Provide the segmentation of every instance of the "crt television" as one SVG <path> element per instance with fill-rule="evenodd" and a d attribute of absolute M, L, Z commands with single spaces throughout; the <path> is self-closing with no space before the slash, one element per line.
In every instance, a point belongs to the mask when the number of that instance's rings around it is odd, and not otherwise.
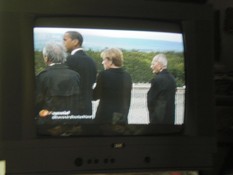
<path fill-rule="evenodd" d="M 213 51 L 213 14 L 211 6 L 196 4 L 173 2 L 162 2 L 142 0 L 118 2 L 102 0 L 98 1 L 72 1 L 59 0 L 55 2 L 51 1 L 16 1 L 12 2 L 8 1 L 1 2 L 1 109 L 1 159 L 6 160 L 6 170 L 8 174 L 66 174 L 98 172 L 102 173 L 125 172 L 139 172 L 163 170 L 199 170 L 208 169 L 213 166 L 213 155 L 215 151 L 212 66 L 214 56 Z M 57 128 L 58 118 L 40 122 L 35 119 L 35 75 L 44 67 L 39 63 L 41 59 L 41 49 L 46 42 L 51 41 L 61 42 L 63 33 L 68 30 L 77 30 L 84 34 L 84 49 L 89 53 L 98 52 L 110 46 L 120 48 L 129 55 L 125 57 L 125 67 L 133 76 L 132 104 L 141 97 L 139 106 L 130 108 L 129 123 L 124 125 L 86 123 L 82 124 L 82 120 L 65 120 L 68 126 L 61 122 L 62 133 Z M 149 86 L 149 79 L 153 76 L 150 70 L 150 62 L 154 54 L 161 52 L 178 59 L 173 61 L 174 67 L 170 69 L 175 73 L 179 67 L 181 71 L 175 75 L 178 84 L 177 95 L 182 102 L 177 106 L 175 123 L 170 125 L 151 124 L 148 120 L 148 114 L 144 100 Z M 130 69 L 137 58 L 132 56 L 142 54 L 140 61 L 141 66 L 145 65 L 143 73 L 136 74 L 138 69 Z M 99 72 L 102 68 L 99 54 L 94 53 L 98 68 Z M 98 102 L 93 102 L 93 111 L 98 104 Z M 107 34 L 110 39 L 115 42 L 108 42 L 106 38 Z M 138 89 L 142 90 L 140 94 L 135 93 Z M 91 120 L 95 117 L 94 112 L 90 119 Z M 97 42 L 100 48 L 94 47 Z M 56 131 L 50 133 L 52 127 Z M 85 133 L 79 131 L 84 128 Z"/>

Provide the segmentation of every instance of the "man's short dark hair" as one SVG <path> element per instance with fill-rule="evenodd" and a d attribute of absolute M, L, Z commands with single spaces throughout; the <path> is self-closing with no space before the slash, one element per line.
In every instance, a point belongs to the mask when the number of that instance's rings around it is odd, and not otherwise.
<path fill-rule="evenodd" d="M 67 32 L 70 36 L 72 40 L 77 39 L 79 41 L 80 45 L 81 46 L 82 46 L 83 40 L 83 36 L 81 35 L 82 34 L 76 31 L 67 31 L 66 34 Z"/>

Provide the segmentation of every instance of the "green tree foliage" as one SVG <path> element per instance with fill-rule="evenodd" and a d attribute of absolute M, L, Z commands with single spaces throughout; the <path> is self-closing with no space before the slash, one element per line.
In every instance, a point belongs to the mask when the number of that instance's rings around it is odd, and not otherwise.
<path fill-rule="evenodd" d="M 127 72 L 128 71 L 131 75 L 134 83 L 146 83 L 150 81 L 152 79 L 153 75 L 151 72 L 150 66 L 151 64 L 151 59 L 153 56 L 153 54 L 152 53 L 148 53 L 140 52 L 136 50 L 134 50 L 130 52 L 128 51 L 123 51 L 124 57 L 124 66 Z"/>
<path fill-rule="evenodd" d="M 34 56 L 35 56 L 34 60 L 35 64 L 35 73 L 36 75 L 40 72 L 45 68 L 45 64 L 43 59 L 42 52 L 35 51 Z"/>
<path fill-rule="evenodd" d="M 168 69 L 171 73 L 172 74 L 173 74 L 176 79 L 177 85 L 178 86 L 180 87 L 185 85 L 185 81 L 184 64 L 184 58 L 182 53 L 172 52 L 167 52 L 164 54 L 166 54 L 168 61 Z"/>
<path fill-rule="evenodd" d="M 132 51 L 125 50 L 121 50 L 123 51 L 124 59 L 124 69 L 128 72 L 129 72 L 132 78 L 134 83 L 148 83 L 153 77 L 154 76 L 150 68 L 152 58 L 159 53 L 151 52 L 144 52 L 136 50 L 130 50 Z M 182 53 L 180 52 L 164 52 L 168 59 L 168 70 L 175 76 L 178 88 L 185 85 L 184 62 L 184 58 Z M 98 72 L 103 70 L 102 59 L 100 56 L 100 51 L 87 50 L 87 54 L 90 56 L 95 60 L 97 66 Z M 45 68 L 45 64 L 43 63 L 42 54 L 39 52 L 35 52 L 35 73 L 37 74 Z"/>

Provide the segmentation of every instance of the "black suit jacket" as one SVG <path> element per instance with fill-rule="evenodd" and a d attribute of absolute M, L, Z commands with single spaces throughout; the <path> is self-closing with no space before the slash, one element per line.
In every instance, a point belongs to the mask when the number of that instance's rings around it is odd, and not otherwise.
<path fill-rule="evenodd" d="M 79 101 L 79 93 L 80 89 L 79 74 L 76 72 L 72 70 L 68 69 L 68 66 L 61 64 L 56 64 L 52 66 L 48 66 L 46 69 L 36 76 L 36 112 L 38 113 L 43 109 L 54 112 L 60 111 L 70 111 L 72 115 L 76 115 L 80 114 L 79 109 L 76 105 Z"/>
<path fill-rule="evenodd" d="M 92 115 L 92 102 L 91 104 L 92 98 L 92 89 L 94 82 L 95 84 L 97 71 L 96 65 L 93 59 L 86 54 L 83 50 L 79 50 L 73 55 L 69 55 L 67 58 L 66 64 L 73 70 L 79 73 L 80 77 L 80 98 L 79 109 L 82 109 L 81 115 Z"/>
<path fill-rule="evenodd" d="M 151 86 L 147 94 L 147 104 L 149 112 L 150 122 L 150 123 L 161 124 L 174 124 L 175 114 L 175 102 L 176 84 L 175 79 L 166 69 L 156 75 L 155 76 L 151 81 Z"/>
<path fill-rule="evenodd" d="M 111 69 L 105 70 L 99 73 L 96 86 L 94 90 L 93 96 L 93 100 L 100 99 L 96 114 L 95 122 L 98 123 L 107 123 L 111 124 L 118 123 L 127 123 L 127 118 L 129 110 L 131 98 L 132 80 L 130 75 L 121 68 L 113 68 L 115 69 Z"/>

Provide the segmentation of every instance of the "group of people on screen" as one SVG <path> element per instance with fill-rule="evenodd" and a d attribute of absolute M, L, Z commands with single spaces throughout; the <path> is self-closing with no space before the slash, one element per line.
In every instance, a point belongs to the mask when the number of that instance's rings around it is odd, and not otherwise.
<path fill-rule="evenodd" d="M 36 76 L 36 110 L 40 117 L 45 117 L 53 111 L 69 111 L 68 114 L 75 116 L 91 116 L 93 112 L 92 109 L 92 101 L 99 100 L 93 123 L 128 124 L 128 115 L 131 101 L 132 79 L 129 73 L 124 70 L 123 65 L 123 54 L 121 50 L 117 48 L 109 48 L 101 52 L 102 63 L 104 70 L 98 73 L 95 61 L 89 56 L 86 53 L 82 47 L 83 41 L 83 37 L 78 31 L 67 31 L 63 37 L 63 45 L 56 43 L 47 43 L 42 52 L 44 61 L 46 68 Z M 147 94 L 147 106 L 149 113 L 149 122 L 155 124 L 174 124 L 175 116 L 175 101 L 176 85 L 175 78 L 167 71 L 167 57 L 163 54 L 157 54 L 152 60 L 150 68 L 155 75 L 151 81 L 151 85 Z"/>

